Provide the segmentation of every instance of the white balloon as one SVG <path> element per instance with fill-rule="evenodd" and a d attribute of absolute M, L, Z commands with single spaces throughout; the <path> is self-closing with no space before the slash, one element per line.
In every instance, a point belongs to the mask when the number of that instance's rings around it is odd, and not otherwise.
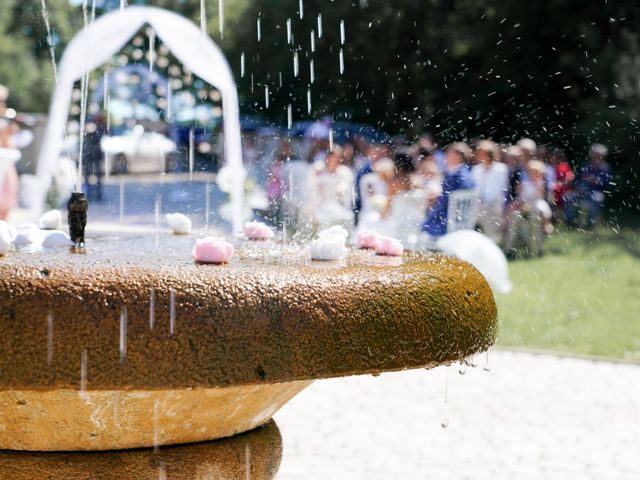
<path fill-rule="evenodd" d="M 443 252 L 468 262 L 478 269 L 485 278 L 494 292 L 505 294 L 511 293 L 512 288 L 508 272 L 508 263 L 506 257 L 500 248 L 487 236 L 472 230 L 460 230 L 440 237 L 436 242 L 438 248 Z"/>

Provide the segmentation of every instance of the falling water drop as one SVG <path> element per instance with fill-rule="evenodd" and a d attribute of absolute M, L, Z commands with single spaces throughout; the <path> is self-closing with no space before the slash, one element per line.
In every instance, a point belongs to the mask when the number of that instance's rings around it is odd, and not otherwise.
<path fill-rule="evenodd" d="M 189 182 L 193 182 L 194 159 L 194 130 L 192 126 L 189 130 L 188 160 L 189 166 Z"/>
<path fill-rule="evenodd" d="M 52 38 L 48 13 L 46 5 L 45 0 L 41 0 L 42 13 L 45 24 L 47 35 L 47 42 L 50 54 L 54 78 L 55 83 L 58 84 L 57 68 L 54 45 L 53 42 L 53 36 Z"/>
<path fill-rule="evenodd" d="M 444 415 L 441 421 L 441 426 L 443 429 L 447 429 L 449 422 L 447 415 L 448 407 L 448 376 L 449 370 L 447 367 L 445 370 L 445 379 L 444 396 L 443 403 Z"/>
<path fill-rule="evenodd" d="M 171 120 L 172 112 L 172 92 L 171 81 L 167 82 L 166 107 L 166 119 L 168 123 Z"/>
<path fill-rule="evenodd" d="M 298 51 L 296 50 L 293 55 L 293 69 L 294 77 L 298 77 L 299 72 L 299 68 Z"/>
<path fill-rule="evenodd" d="M 311 60 L 309 65 L 310 71 L 310 83 L 313 84 L 315 80 L 315 75 L 314 60 Z"/>
<path fill-rule="evenodd" d="M 245 74 L 245 55 L 243 51 L 241 54 L 240 60 L 241 78 L 243 78 Z"/>
<path fill-rule="evenodd" d="M 307 108 L 308 114 L 311 114 L 312 105 L 311 98 L 311 90 L 309 87 L 307 90 Z"/>
<path fill-rule="evenodd" d="M 250 480 L 251 474 L 250 475 L 251 469 L 251 454 L 250 447 L 249 443 L 245 443 L 245 480 Z"/>
<path fill-rule="evenodd" d="M 254 75 L 252 72 L 251 77 L 251 82 L 250 89 L 253 94 L 254 92 Z"/>
<path fill-rule="evenodd" d="M 119 200 L 120 216 L 120 224 L 124 223 L 124 219 L 125 197 L 125 188 L 124 179 L 121 175 L 120 178 Z"/>
<path fill-rule="evenodd" d="M 149 69 L 152 73 L 154 69 L 155 53 L 155 43 L 156 35 L 154 29 L 149 29 L 148 35 L 149 41 L 149 49 L 148 53 L 149 59 Z"/>
<path fill-rule="evenodd" d="M 220 37 L 224 39 L 224 0 L 218 0 L 219 2 L 219 23 Z"/>
<path fill-rule="evenodd" d="M 489 359 L 489 352 L 488 349 L 485 353 L 485 364 L 483 368 L 484 371 L 486 372 L 490 372 Z"/>
<path fill-rule="evenodd" d="M 203 34 L 204 35 L 208 34 L 207 33 L 207 26 L 206 9 L 205 0 L 200 0 L 200 27 Z"/>
<path fill-rule="evenodd" d="M 344 58 L 343 49 L 341 48 L 339 52 L 339 59 L 340 73 L 341 75 L 344 74 Z"/>
<path fill-rule="evenodd" d="M 265 85 L 265 109 L 268 109 L 269 107 L 269 86 L 267 85 Z"/>
<path fill-rule="evenodd" d="M 318 38 L 322 38 L 323 31 L 322 30 L 322 14 L 318 14 L 317 18 L 317 22 Z"/>
<path fill-rule="evenodd" d="M 166 173 L 166 168 L 165 155 L 164 148 L 161 147 L 159 150 L 159 156 L 158 160 L 159 164 L 159 169 L 161 184 L 164 180 L 164 176 Z"/>
<path fill-rule="evenodd" d="M 54 328 L 53 319 L 53 312 L 49 311 L 47 315 L 47 362 L 49 365 L 52 363 L 54 350 L 53 343 Z"/>
<path fill-rule="evenodd" d="M 310 35 L 310 50 L 312 53 L 315 52 L 315 30 L 311 30 Z"/>
<path fill-rule="evenodd" d="M 160 437 L 159 414 L 159 400 L 155 398 L 153 409 L 153 446 L 154 452 L 158 453 L 160 442 Z"/>
<path fill-rule="evenodd" d="M 110 73 L 108 69 L 105 69 L 103 73 L 103 110 L 107 111 L 108 106 L 109 86 L 109 73 Z"/>
<path fill-rule="evenodd" d="M 256 25 L 257 31 L 257 41 L 260 42 L 261 40 L 261 20 L 259 16 L 257 19 Z"/>
<path fill-rule="evenodd" d="M 462 362 L 460 362 L 460 367 L 459 365 L 458 373 L 462 376 L 466 374 L 467 372 L 467 366 Z"/>
<path fill-rule="evenodd" d="M 122 309 L 120 316 L 119 342 L 119 347 L 120 361 L 124 361 L 126 354 L 126 342 L 127 320 L 127 308 L 125 304 Z"/>
<path fill-rule="evenodd" d="M 329 131 L 329 148 L 332 153 L 333 151 L 333 139 L 334 135 L 333 132 L 333 128 L 331 127 Z"/>
<path fill-rule="evenodd" d="M 205 184 L 205 232 L 208 232 L 210 213 L 210 190 L 211 190 L 209 181 L 208 183 L 207 181 Z"/>
<path fill-rule="evenodd" d="M 287 121 L 288 129 L 290 130 L 292 126 L 293 121 L 292 120 L 292 105 L 290 104 L 288 104 L 287 109 Z"/>
<path fill-rule="evenodd" d="M 290 18 L 288 18 L 286 22 L 287 40 L 287 44 L 292 44 L 292 23 Z"/>
<path fill-rule="evenodd" d="M 170 288 L 169 311 L 169 327 L 170 335 L 173 335 L 175 330 L 176 309 L 175 306 L 175 292 L 173 288 Z"/>
<path fill-rule="evenodd" d="M 81 358 L 80 384 L 80 389 L 81 393 L 86 393 L 87 377 L 87 370 L 88 354 L 86 349 L 82 351 Z"/>
<path fill-rule="evenodd" d="M 121 11 L 124 10 L 124 9 L 127 5 L 127 0 L 120 0 L 120 9 Z"/>
<path fill-rule="evenodd" d="M 341 20 L 340 23 L 340 33 L 341 45 L 344 45 L 345 43 L 346 36 L 345 33 L 345 25 L 344 20 Z"/>
<path fill-rule="evenodd" d="M 302 19 L 303 19 L 304 13 L 304 9 L 303 0 L 299 0 L 299 18 Z"/>
<path fill-rule="evenodd" d="M 155 322 L 155 290 L 154 288 L 150 288 L 149 305 L 149 324 L 150 330 L 153 330 Z"/>
<path fill-rule="evenodd" d="M 283 86 L 283 79 L 282 72 L 279 72 L 279 88 L 282 88 Z"/>
<path fill-rule="evenodd" d="M 160 247 L 159 246 L 159 242 L 160 224 L 161 208 L 162 198 L 161 194 L 157 194 L 155 200 L 154 216 L 155 218 L 155 234 L 156 234 L 155 238 L 156 248 Z"/>

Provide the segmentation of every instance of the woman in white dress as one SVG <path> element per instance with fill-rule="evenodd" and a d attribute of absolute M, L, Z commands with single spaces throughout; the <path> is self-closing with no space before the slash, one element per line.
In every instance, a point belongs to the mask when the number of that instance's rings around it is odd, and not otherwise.
<path fill-rule="evenodd" d="M 396 152 L 394 156 L 395 174 L 388 184 L 388 204 L 379 227 L 379 233 L 400 239 L 407 246 L 411 246 L 417 243 L 427 207 L 428 200 L 425 191 L 416 187 L 413 178 L 415 166 L 413 158 L 409 152 L 402 150 Z"/>

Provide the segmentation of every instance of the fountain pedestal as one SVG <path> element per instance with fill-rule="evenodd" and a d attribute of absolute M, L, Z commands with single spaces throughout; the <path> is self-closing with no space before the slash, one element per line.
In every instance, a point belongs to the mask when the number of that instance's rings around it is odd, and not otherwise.
<path fill-rule="evenodd" d="M 295 394 L 315 379 L 416 368 L 427 368 L 460 360 L 491 347 L 496 337 L 496 309 L 491 290 L 479 272 L 462 261 L 431 254 L 405 254 L 403 261 L 353 251 L 343 263 L 310 262 L 306 250 L 280 247 L 258 252 L 241 248 L 228 266 L 196 265 L 189 258 L 193 237 L 165 237 L 156 249 L 154 236 L 92 238 L 85 256 L 65 252 L 13 253 L 0 261 L 0 413 L 6 420 L 0 435 L 0 448 L 39 450 L 103 450 L 188 442 L 232 435 L 264 423 Z"/>

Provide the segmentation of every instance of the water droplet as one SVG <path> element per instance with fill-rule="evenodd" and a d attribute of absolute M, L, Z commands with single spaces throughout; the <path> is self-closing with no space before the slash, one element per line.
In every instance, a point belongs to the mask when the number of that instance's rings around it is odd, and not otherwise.
<path fill-rule="evenodd" d="M 120 316 L 120 326 L 119 345 L 120 361 L 123 361 L 126 355 L 126 341 L 127 319 L 127 307 L 123 306 Z"/>
<path fill-rule="evenodd" d="M 441 421 L 441 425 L 442 429 L 447 429 L 449 425 L 449 421 L 448 418 L 444 417 Z"/>
<path fill-rule="evenodd" d="M 170 335 L 173 335 L 175 330 L 175 319 L 176 315 L 175 306 L 175 292 L 173 288 L 170 288 L 170 300 L 169 311 L 170 331 Z"/>
<path fill-rule="evenodd" d="M 47 362 L 49 365 L 52 363 L 53 355 L 53 336 L 54 332 L 53 317 L 53 312 L 49 311 L 47 315 Z"/>
<path fill-rule="evenodd" d="M 293 55 L 293 69 L 294 77 L 298 77 L 299 71 L 299 66 L 298 51 L 296 50 Z"/>
<path fill-rule="evenodd" d="M 159 450 L 160 440 L 159 413 L 159 400 L 155 398 L 153 409 L 153 444 L 154 452 L 157 452 Z"/>
<path fill-rule="evenodd" d="M 465 375 L 467 372 L 466 366 L 463 364 L 461 364 L 459 368 L 458 373 L 461 375 Z"/>
<path fill-rule="evenodd" d="M 149 322 L 150 330 L 153 330 L 155 322 L 155 289 L 151 287 L 150 291 L 149 310 Z"/>
<path fill-rule="evenodd" d="M 218 0 L 219 4 L 219 23 L 220 37 L 223 38 L 224 34 L 224 0 Z"/>
<path fill-rule="evenodd" d="M 86 392 L 87 374 L 88 354 L 86 348 L 81 355 L 81 361 L 80 384 L 80 389 L 81 393 Z"/>
<path fill-rule="evenodd" d="M 245 480 L 250 480 L 251 476 L 251 454 L 250 447 L 249 443 L 245 443 Z"/>

